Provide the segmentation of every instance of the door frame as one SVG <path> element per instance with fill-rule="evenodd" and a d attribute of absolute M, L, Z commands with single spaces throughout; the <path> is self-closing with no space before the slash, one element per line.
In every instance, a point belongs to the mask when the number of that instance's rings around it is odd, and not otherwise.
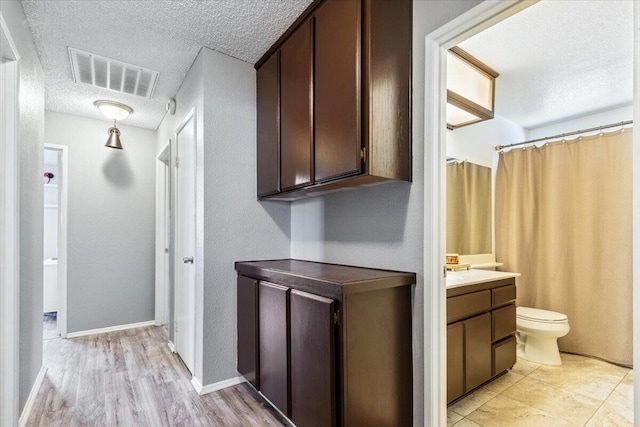
<path fill-rule="evenodd" d="M 192 384 L 198 393 L 202 388 L 201 382 L 203 367 L 202 359 L 203 337 L 203 295 L 204 291 L 203 280 L 203 258 L 198 243 L 197 235 L 203 231 L 198 226 L 198 176 L 199 154 L 198 150 L 199 140 L 196 107 L 193 107 L 185 116 L 176 129 L 170 150 L 171 162 L 171 212 L 177 212 L 177 179 L 178 151 L 177 147 L 179 134 L 192 119 L 194 130 L 194 172 L 195 197 L 193 201 L 195 214 L 193 219 L 196 225 L 196 234 L 195 238 L 196 246 L 194 257 L 194 265 L 196 269 L 195 300 L 193 310 L 195 335 L 193 343 L 194 365 L 194 372 L 192 372 Z M 178 266 L 182 261 L 175 247 L 176 237 L 178 233 L 178 226 L 177 215 L 173 214 L 173 240 L 171 244 L 173 251 L 172 261 L 174 266 L 173 271 L 173 293 L 172 316 L 173 322 L 172 327 L 174 332 L 173 343 L 177 353 L 177 335 L 176 328 L 177 322 L 176 318 L 177 306 L 176 302 Z"/>
<path fill-rule="evenodd" d="M 4 63 L 0 72 L 0 122 L 3 142 L 0 148 L 0 276 L 2 284 L 0 291 L 0 426 L 11 426 L 17 424 L 20 413 L 19 406 L 19 378 L 20 292 L 20 197 L 18 172 L 20 167 L 19 140 L 19 129 L 20 55 L 3 15 L 0 10 L 0 58 L 5 56 L 11 59 Z"/>
<path fill-rule="evenodd" d="M 425 37 L 425 127 L 424 141 L 435 141 L 425 147 L 424 159 L 425 173 L 424 200 L 430 200 L 430 206 L 424 208 L 424 262 L 425 282 L 435 284 L 425 289 L 424 348 L 425 360 L 424 373 L 425 377 L 424 416 L 424 425 L 445 425 L 447 413 L 446 404 L 446 326 L 445 239 L 445 209 L 446 119 L 446 57 L 447 49 L 534 4 L 538 0 L 520 0 L 506 1 L 486 0 Z M 633 183 L 634 189 L 640 189 L 640 3 L 636 2 L 634 8 L 634 102 Z M 640 191 L 633 191 L 633 307 L 640 307 Z M 640 382 L 634 382 L 634 424 L 640 424 Z M 634 354 L 633 358 L 634 366 L 640 366 L 640 334 L 635 333 L 633 340 Z M 640 310 L 633 310 L 633 330 L 640 331 Z"/>
<path fill-rule="evenodd" d="M 171 203 L 168 199 L 170 196 L 170 169 L 171 165 L 170 150 L 171 139 L 156 156 L 156 207 L 155 270 L 155 322 L 156 326 L 165 325 L 169 323 L 169 285 L 170 279 L 169 275 L 170 219 L 170 207 Z"/>
<path fill-rule="evenodd" d="M 0 427 L 17 425 L 20 413 L 19 408 L 19 305 L 20 279 L 19 264 L 20 242 L 19 204 L 19 96 L 20 56 L 3 15 L 0 10 L 0 42 L 1 55 L 11 59 L 2 65 L 0 81 L 0 134 L 3 142 L 0 146 Z"/>
<path fill-rule="evenodd" d="M 68 170 L 68 146 L 44 143 L 44 149 L 54 150 L 60 152 L 60 162 L 59 166 L 62 178 L 62 185 L 58 187 L 59 193 L 58 234 L 58 265 L 57 269 L 58 283 L 58 291 L 59 305 L 57 315 L 57 331 L 61 338 L 67 338 L 67 285 L 68 263 L 67 253 L 68 239 L 68 183 L 69 179 Z"/>

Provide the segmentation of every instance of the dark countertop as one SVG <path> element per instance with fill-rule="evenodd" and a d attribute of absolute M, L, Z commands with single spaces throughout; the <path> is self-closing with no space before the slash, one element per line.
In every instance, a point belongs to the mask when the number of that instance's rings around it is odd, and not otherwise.
<path fill-rule="evenodd" d="M 258 279 L 290 286 L 295 289 L 311 292 L 333 298 L 342 299 L 343 295 L 416 284 L 416 273 L 385 270 L 290 259 L 278 260 L 235 262 L 235 269 L 241 274 Z"/>

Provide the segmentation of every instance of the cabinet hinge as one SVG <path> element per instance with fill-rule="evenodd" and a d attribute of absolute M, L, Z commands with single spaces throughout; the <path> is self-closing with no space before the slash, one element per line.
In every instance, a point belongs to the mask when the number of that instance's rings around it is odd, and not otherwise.
<path fill-rule="evenodd" d="M 176 321 L 174 321 L 174 333 L 176 333 L 177 335 L 178 331 L 178 322 Z"/>
<path fill-rule="evenodd" d="M 340 325 L 341 319 L 340 314 L 340 310 L 336 310 L 334 313 L 334 324 L 336 325 Z"/>
<path fill-rule="evenodd" d="M 366 147 L 362 147 L 360 152 L 361 156 L 361 160 L 364 162 L 366 162 L 366 157 L 367 151 Z"/>
<path fill-rule="evenodd" d="M 175 167 L 178 168 L 179 166 L 179 159 L 177 156 L 175 159 Z"/>

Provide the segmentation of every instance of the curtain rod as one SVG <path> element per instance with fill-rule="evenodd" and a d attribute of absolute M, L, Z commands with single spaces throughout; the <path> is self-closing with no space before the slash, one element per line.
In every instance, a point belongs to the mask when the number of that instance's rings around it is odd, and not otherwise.
<path fill-rule="evenodd" d="M 499 145 L 495 146 L 495 151 L 500 151 L 506 148 L 538 142 L 570 136 L 601 130 L 609 128 L 628 125 L 633 123 L 633 120 L 627 120 L 629 121 L 624 121 L 601 126 L 585 129 L 575 131 L 541 138 L 505 145 Z"/>

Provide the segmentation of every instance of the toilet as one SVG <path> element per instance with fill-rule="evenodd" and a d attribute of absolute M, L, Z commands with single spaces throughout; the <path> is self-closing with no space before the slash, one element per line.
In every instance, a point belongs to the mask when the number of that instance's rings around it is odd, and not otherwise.
<path fill-rule="evenodd" d="M 547 365 L 562 365 L 558 346 L 557 339 L 568 334 L 570 328 L 567 316 L 561 313 L 528 307 L 517 307 L 516 311 L 517 349 L 517 353 L 518 357 L 534 362 Z"/>

